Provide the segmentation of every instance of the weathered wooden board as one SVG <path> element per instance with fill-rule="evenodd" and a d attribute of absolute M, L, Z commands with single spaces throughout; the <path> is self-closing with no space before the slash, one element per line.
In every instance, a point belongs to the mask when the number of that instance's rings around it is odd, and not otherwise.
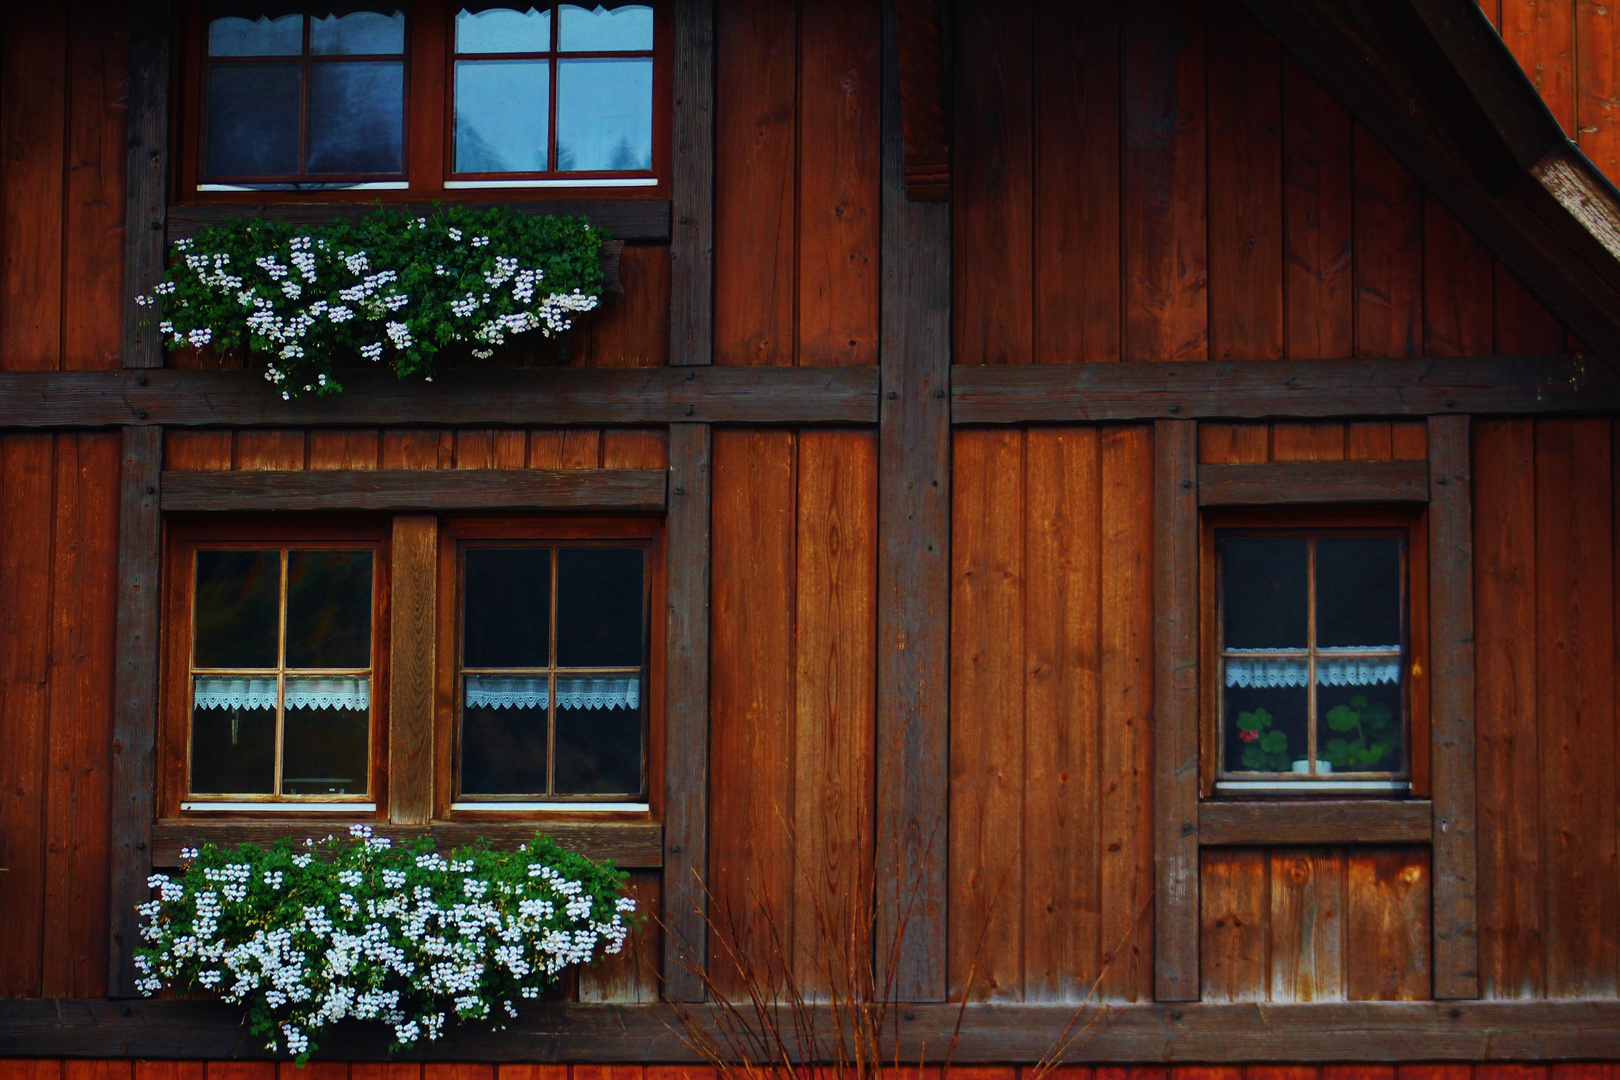
<path fill-rule="evenodd" d="M 675 66 L 672 135 L 672 222 L 670 230 L 670 304 L 669 313 L 670 363 L 679 366 L 707 365 L 712 361 L 713 331 L 715 27 L 714 0 L 680 0 L 675 6 L 674 46 Z"/>
<path fill-rule="evenodd" d="M 1431 839 L 1431 807 L 1427 801 L 1303 800 L 1255 802 L 1206 802 L 1199 807 L 1199 842 L 1203 845 L 1247 845 L 1290 844 L 1294 845 L 1424 843 Z"/>
<path fill-rule="evenodd" d="M 391 627 L 389 659 L 388 730 L 389 821 L 401 825 L 425 825 L 434 815 L 434 726 L 437 699 L 435 690 L 439 540 L 439 521 L 434 515 L 400 515 L 393 519 L 389 574 Z"/>
<path fill-rule="evenodd" d="M 160 507 L 167 512 L 339 510 L 375 511 L 542 510 L 660 512 L 665 508 L 667 474 L 664 470 L 575 468 L 569 469 L 457 469 L 451 470 L 334 470 L 234 472 L 165 472 Z"/>
<path fill-rule="evenodd" d="M 531 215 L 582 216 L 620 241 L 668 241 L 671 236 L 671 203 L 655 199 L 572 200 L 477 202 L 456 204 L 479 210 L 496 206 Z M 166 237 L 171 241 L 192 236 L 203 226 L 250 218 L 299 225 L 321 224 L 342 220 L 357 220 L 376 211 L 375 202 L 312 203 L 301 200 L 295 203 L 231 204 L 168 206 L 166 213 Z M 432 213 L 436 204 L 409 202 L 386 205 L 416 215 Z"/>
<path fill-rule="evenodd" d="M 1380 503 L 1427 503 L 1429 499 L 1429 465 L 1422 461 L 1333 461 L 1320 463 L 1214 464 L 1197 467 L 1197 505 L 1211 506 Z"/>

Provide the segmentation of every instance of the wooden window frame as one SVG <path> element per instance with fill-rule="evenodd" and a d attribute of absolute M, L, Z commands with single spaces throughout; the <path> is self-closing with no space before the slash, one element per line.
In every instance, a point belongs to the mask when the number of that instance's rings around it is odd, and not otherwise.
<path fill-rule="evenodd" d="M 304 190 L 204 190 L 201 176 L 206 55 L 205 0 L 184 0 L 176 6 L 175 41 L 179 43 L 173 81 L 175 102 L 170 125 L 171 152 L 177 167 L 171 171 L 172 197 L 176 204 L 238 204 L 362 202 L 487 201 L 492 198 L 601 199 L 669 199 L 671 187 L 674 39 L 674 0 L 647 0 L 654 8 L 652 169 L 648 170 L 493 174 L 453 174 L 453 127 L 454 3 L 449 0 L 400 0 L 407 8 L 404 89 L 403 174 L 350 179 L 337 175 L 296 181 L 271 180 L 241 182 L 357 183 L 358 187 Z M 552 138 L 555 142 L 555 94 L 551 95 Z M 206 183 L 223 187 L 236 181 L 215 177 Z"/>
<path fill-rule="evenodd" d="M 437 573 L 433 820 L 460 822 L 512 822 L 516 821 L 617 823 L 662 821 L 664 804 L 666 620 L 655 617 L 666 605 L 665 525 L 662 518 L 480 517 L 441 518 Z M 456 805 L 456 770 L 458 763 L 459 696 L 461 619 L 461 551 L 501 543 L 630 543 L 644 546 L 647 553 L 645 586 L 648 604 L 646 643 L 645 741 L 643 749 L 644 809 L 594 809 L 589 800 L 560 800 L 579 804 L 566 810 L 554 803 L 543 809 Z"/>
<path fill-rule="evenodd" d="M 385 818 L 388 792 L 387 757 L 389 702 L 390 549 L 387 527 L 374 521 L 342 522 L 323 520 L 292 522 L 257 519 L 223 523 L 188 521 L 170 524 L 166 535 L 162 660 L 158 743 L 157 816 L 161 819 L 212 820 L 261 820 L 272 815 L 295 815 L 301 820 L 368 820 Z M 218 807 L 183 808 L 187 802 L 206 801 L 190 797 L 191 655 L 193 642 L 194 558 L 196 550 L 306 547 L 321 549 L 371 549 L 374 559 L 372 630 L 370 773 L 366 799 L 322 800 L 269 796 L 250 809 L 237 805 L 245 800 L 220 797 Z M 309 804 L 322 805 L 322 810 L 299 808 Z"/>
<path fill-rule="evenodd" d="M 1421 506 L 1366 508 L 1284 506 L 1206 509 L 1200 513 L 1199 636 L 1201 740 L 1200 797 L 1228 801 L 1283 798 L 1375 799 L 1426 798 L 1429 792 L 1429 692 L 1428 531 L 1426 510 Z M 1315 780 L 1268 790 L 1219 791 L 1217 785 L 1228 778 L 1222 771 L 1224 742 L 1222 709 L 1219 572 L 1215 548 L 1217 530 L 1286 535 L 1402 534 L 1405 538 L 1403 595 L 1403 735 L 1406 750 L 1404 774 L 1389 777 L 1407 783 L 1405 790 L 1332 791 L 1330 782 Z M 1321 785 L 1324 790 L 1312 791 L 1306 784 Z"/>

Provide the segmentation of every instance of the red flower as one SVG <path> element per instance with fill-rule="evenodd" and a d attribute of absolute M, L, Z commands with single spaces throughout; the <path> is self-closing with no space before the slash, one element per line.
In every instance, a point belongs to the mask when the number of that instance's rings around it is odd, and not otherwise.
<path fill-rule="evenodd" d="M 1254 730 L 1240 730 L 1239 735 L 1240 739 L 1245 742 L 1254 742 L 1259 736 L 1259 732 Z"/>

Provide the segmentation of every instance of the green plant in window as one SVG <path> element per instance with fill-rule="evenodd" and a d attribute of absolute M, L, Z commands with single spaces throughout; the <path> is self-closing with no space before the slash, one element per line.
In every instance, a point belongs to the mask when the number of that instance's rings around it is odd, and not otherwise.
<path fill-rule="evenodd" d="M 1393 753 L 1398 735 L 1396 723 L 1389 709 L 1381 703 L 1371 702 L 1363 695 L 1351 697 L 1349 704 L 1335 705 L 1327 714 L 1327 723 L 1330 730 L 1346 734 L 1329 739 L 1320 756 L 1339 771 L 1366 771 L 1376 767 Z M 1354 738 L 1344 737 L 1353 732 Z"/>
<path fill-rule="evenodd" d="M 1238 719 L 1239 738 L 1245 743 L 1241 759 L 1245 770 L 1267 772 L 1288 772 L 1292 764 L 1287 748 L 1287 734 L 1273 728 L 1273 718 L 1267 709 L 1258 708 L 1250 712 L 1240 712 Z"/>

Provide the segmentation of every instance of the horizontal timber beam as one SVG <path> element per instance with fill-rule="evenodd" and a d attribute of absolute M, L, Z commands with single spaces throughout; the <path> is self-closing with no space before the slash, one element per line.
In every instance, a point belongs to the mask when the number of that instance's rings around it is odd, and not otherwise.
<path fill-rule="evenodd" d="M 369 825 L 374 834 L 402 842 L 429 835 L 441 851 L 467 846 L 481 840 L 496 850 L 512 850 L 533 841 L 537 832 L 543 832 L 564 849 L 586 855 L 598 861 L 611 860 L 620 868 L 655 868 L 662 864 L 662 825 L 649 822 L 551 822 L 544 825 L 478 821 L 434 822 L 424 826 L 403 826 L 357 817 L 352 823 Z M 280 840 L 300 841 L 332 834 L 345 836 L 351 821 L 327 819 L 227 821 L 160 820 L 153 825 L 152 860 L 155 867 L 177 867 L 181 848 L 207 843 L 232 846 L 249 842 L 264 845 Z"/>
<path fill-rule="evenodd" d="M 952 373 L 953 423 L 992 424 L 1133 421 L 1157 419 L 1239 419 L 1425 415 L 1443 413 L 1607 412 L 1620 408 L 1620 379 L 1597 361 L 1577 356 L 1541 357 L 1490 356 L 1469 358 L 1400 360 L 1310 360 L 1173 363 L 1155 362 L 955 366 Z"/>
<path fill-rule="evenodd" d="M 1297 800 L 1281 801 L 1208 802 L 1199 807 L 1198 842 L 1205 846 L 1260 846 L 1291 845 L 1429 843 L 1432 837 L 1431 804 L 1428 800 L 1391 801 L 1373 800 Z"/>
<path fill-rule="evenodd" d="M 163 472 L 160 488 L 161 509 L 169 512 L 303 510 L 436 511 L 475 510 L 542 510 L 662 512 L 666 504 L 667 470 L 576 469 L 490 470 L 404 470 Z"/>
<path fill-rule="evenodd" d="M 1620 1001 L 1453 1002 L 1378 1002 L 1277 1005 L 1262 1003 L 1087 1006 L 1080 1015 L 1097 1023 L 1064 1060 L 1076 1062 L 1151 1063 L 1518 1061 L 1620 1058 Z M 388 1054 L 391 1031 L 380 1024 L 345 1024 L 323 1041 L 315 1060 L 498 1061 L 602 1063 L 700 1062 L 682 1036 L 681 1017 L 671 1006 L 531 1005 L 505 1030 L 450 1025 L 445 1037 L 407 1053 Z M 76 999 L 0 999 L 0 1056 L 194 1059 L 273 1058 L 247 1029 L 241 1010 L 213 1002 Z M 1037 1062 L 1056 1044 L 1077 1009 L 1068 1005 L 918 1004 L 896 1009 L 897 1055 L 903 1061 L 1016 1064 Z M 681 1007 L 697 1023 L 713 1023 L 721 1017 L 716 1005 Z M 831 1033 L 834 1023 L 822 1005 L 816 1031 Z"/>
<path fill-rule="evenodd" d="M 617 199 L 613 200 L 542 200 L 507 202 L 454 202 L 440 205 L 459 205 L 477 211 L 497 206 L 534 215 L 583 216 L 618 241 L 667 241 L 670 237 L 670 201 L 661 199 Z M 236 202 L 169 206 L 166 219 L 169 241 L 194 236 L 201 227 L 247 219 L 268 220 L 295 225 L 325 224 L 340 220 L 357 220 L 377 210 L 377 201 L 312 202 L 302 201 L 286 203 Z M 436 204 L 428 202 L 381 203 L 384 209 L 405 211 L 418 215 L 433 214 Z"/>
<path fill-rule="evenodd" d="M 1199 506 L 1230 506 L 1368 503 L 1425 503 L 1429 501 L 1429 476 L 1427 460 L 1407 461 L 1300 462 L 1224 465 L 1214 464 L 1200 465 L 1197 470 L 1197 499 Z"/>
<path fill-rule="evenodd" d="M 0 429 L 53 429 L 155 424 L 178 427 L 243 426 L 328 427 L 542 425 L 552 426 L 660 424 L 674 422 L 795 425 L 810 424 L 876 424 L 878 413 L 878 375 L 875 367 L 775 368 L 750 367 L 559 368 L 441 372 L 431 384 L 370 371 L 344 377 L 345 393 L 282 401 L 258 373 L 237 371 L 0 372 Z"/>

